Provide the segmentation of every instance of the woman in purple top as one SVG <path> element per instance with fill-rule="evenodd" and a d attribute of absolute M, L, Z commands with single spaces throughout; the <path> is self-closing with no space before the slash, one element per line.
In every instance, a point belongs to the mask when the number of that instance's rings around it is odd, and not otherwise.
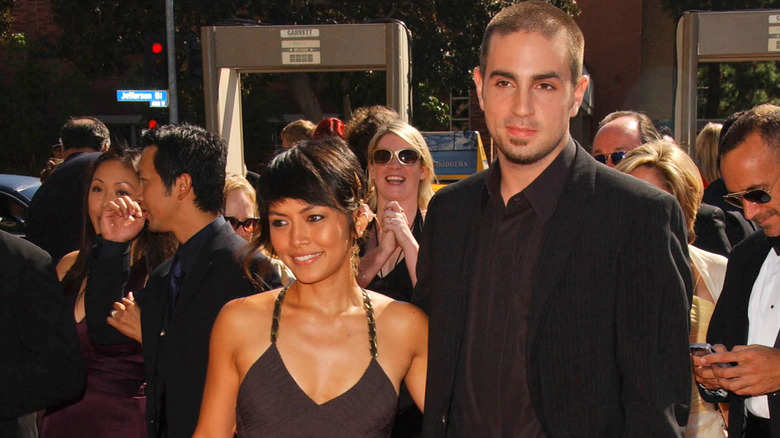
<path fill-rule="evenodd" d="M 101 345 L 93 343 L 88 335 L 84 295 L 88 276 L 86 258 L 94 237 L 100 233 L 99 217 L 103 207 L 120 196 L 134 197 L 141 186 L 135 168 L 140 154 L 134 151 L 113 151 L 104 154 L 96 161 L 89 181 L 81 249 L 64 256 L 57 265 L 57 272 L 72 308 L 78 336 L 87 371 L 87 385 L 84 395 L 74 403 L 46 412 L 40 433 L 41 438 L 78 437 L 113 438 L 146 437 L 143 359 L 141 353 L 140 332 L 120 345 Z M 129 308 L 135 308 L 132 291 L 142 288 L 151 270 L 176 251 L 174 241 L 168 235 L 156 235 L 143 231 L 135 240 L 131 248 L 132 265 L 130 278 L 125 291 L 127 296 L 123 303 Z M 105 316 L 109 315 L 110 309 L 105 309 Z"/>

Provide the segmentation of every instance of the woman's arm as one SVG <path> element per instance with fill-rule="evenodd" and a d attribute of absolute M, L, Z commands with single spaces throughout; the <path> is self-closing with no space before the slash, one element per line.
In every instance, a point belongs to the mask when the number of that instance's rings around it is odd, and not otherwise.
<path fill-rule="evenodd" d="M 60 259 L 56 266 L 57 277 L 61 282 L 67 273 L 73 266 L 80 251 L 74 251 L 67 254 Z"/>
<path fill-rule="evenodd" d="M 408 390 L 420 411 L 424 411 L 425 392 L 426 388 L 428 348 L 428 318 L 422 310 L 413 306 L 409 306 L 414 310 L 409 312 L 412 323 L 407 326 L 411 329 L 407 337 L 410 343 L 410 347 L 413 353 L 411 364 L 404 380 Z"/>
<path fill-rule="evenodd" d="M 378 273 L 396 249 L 396 239 L 393 233 L 385 230 L 379 245 L 368 251 L 361 257 L 357 279 L 358 284 L 362 287 L 367 287 Z M 373 232 L 378 233 L 376 226 Z"/>
<path fill-rule="evenodd" d="M 211 335 L 207 375 L 201 409 L 196 430 L 193 438 L 213 438 L 218 437 L 233 438 L 237 420 L 235 414 L 239 385 L 239 374 L 235 360 L 239 343 L 235 341 L 241 338 L 241 333 L 234 321 L 236 303 L 230 302 L 220 312 L 213 327 Z"/>
<path fill-rule="evenodd" d="M 416 268 L 418 258 L 419 244 L 415 238 L 409 225 L 409 219 L 404 211 L 397 202 L 389 202 L 385 212 L 383 222 L 384 230 L 392 233 L 395 237 L 397 245 L 402 248 L 406 265 L 412 285 L 416 286 L 417 281 Z"/>

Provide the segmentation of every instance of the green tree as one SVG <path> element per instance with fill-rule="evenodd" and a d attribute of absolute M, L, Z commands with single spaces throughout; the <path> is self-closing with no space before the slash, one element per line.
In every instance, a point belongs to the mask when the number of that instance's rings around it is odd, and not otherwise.
<path fill-rule="evenodd" d="M 10 13 L 11 12 L 11 8 L 15 2 L 15 0 L 0 0 L 0 44 L 5 43 L 10 35 L 10 31 L 13 19 Z"/>
<path fill-rule="evenodd" d="M 498 10 L 516 1 L 507 0 L 292 0 L 285 2 L 274 0 L 226 0 L 217 2 L 204 0 L 177 0 L 175 4 L 180 111 L 184 120 L 202 124 L 204 119 L 202 79 L 187 80 L 188 62 L 183 42 L 198 40 L 200 26 L 220 23 L 285 25 L 294 24 L 360 23 L 388 19 L 402 20 L 411 31 L 413 70 L 413 123 L 421 129 L 447 129 L 449 115 L 448 94 L 465 95 L 472 86 L 470 71 L 477 63 L 479 45 L 485 25 Z M 160 33 L 165 29 L 163 1 L 135 0 L 83 0 L 76 9 L 66 0 L 50 0 L 54 8 L 56 21 L 63 31 L 56 49 L 60 58 L 67 59 L 88 78 L 120 77 L 123 87 L 143 86 L 143 44 L 146 36 Z M 294 89 L 307 86 L 320 91 L 320 98 L 337 104 L 345 117 L 351 108 L 384 102 L 384 74 L 375 72 L 352 72 L 340 74 L 305 75 L 255 75 L 244 79 L 243 99 L 245 112 L 244 132 L 247 155 L 253 155 L 252 147 L 269 148 L 276 128 L 265 121 L 288 111 L 279 104 L 284 100 L 264 87 L 271 80 L 284 80 Z M 574 15 L 578 12 L 576 0 L 548 0 Z M 323 106 L 317 100 L 305 106 L 299 97 L 299 107 L 311 108 L 312 119 Z M 259 157 L 267 154 L 261 151 L 255 154 Z"/>
<path fill-rule="evenodd" d="M 23 34 L 14 34 L 9 37 L 5 46 L 3 63 L 6 67 L 0 75 L 0 126 L 0 170 L 4 173 L 37 174 L 50 152 L 49 146 L 57 140 L 59 127 L 67 116 L 87 112 L 91 87 L 89 81 L 77 70 L 51 55 L 47 49 L 52 46 L 43 42 L 28 41 Z"/>

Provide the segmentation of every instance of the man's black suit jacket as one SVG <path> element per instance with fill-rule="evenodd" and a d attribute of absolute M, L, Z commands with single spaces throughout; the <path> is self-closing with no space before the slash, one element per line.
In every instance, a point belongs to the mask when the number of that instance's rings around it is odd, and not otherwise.
<path fill-rule="evenodd" d="M 169 295 L 169 271 L 173 260 L 168 260 L 158 267 L 150 277 L 145 288 L 134 294 L 141 310 L 144 361 L 147 389 L 146 413 L 149 438 L 158 438 L 164 429 L 166 438 L 191 437 L 197 423 L 206 375 L 211 328 L 221 307 L 230 300 L 259 292 L 243 274 L 243 258 L 246 241 L 235 233 L 229 223 L 224 223 L 202 248 L 191 271 L 184 278 L 176 305 L 162 341 L 161 333 Z M 105 258 L 89 257 L 89 280 L 86 294 L 87 315 L 91 338 L 97 343 L 118 343 L 130 341 L 104 322 L 114 301 L 119 301 L 129 272 L 126 256 Z M 269 268 L 264 279 L 269 288 L 279 286 L 280 280 Z M 269 263 L 268 259 L 258 253 L 255 261 L 265 269 Z"/>
<path fill-rule="evenodd" d="M 707 339 L 710 344 L 723 344 L 730 350 L 736 345 L 747 345 L 749 324 L 748 315 L 748 306 L 754 283 L 771 247 L 763 231 L 757 231 L 735 247 L 730 254 L 723 290 L 719 298 L 709 325 Z M 744 397 L 730 393 L 728 400 L 730 404 L 729 413 L 729 436 L 740 437 L 744 428 Z M 770 412 L 772 438 L 780 438 L 780 396 L 768 395 Z M 774 348 L 780 348 L 780 339 L 776 339 Z"/>
<path fill-rule="evenodd" d="M 27 213 L 27 227 L 26 238 L 49 253 L 56 263 L 62 256 L 79 248 L 83 225 L 83 218 L 85 193 L 88 186 L 88 172 L 94 162 L 101 154 L 97 152 L 90 153 L 80 153 L 69 156 L 45 181 L 38 190 L 32 200 Z"/>
<path fill-rule="evenodd" d="M 692 290 L 683 218 L 675 199 L 644 182 L 599 164 L 583 149 L 578 147 L 571 174 L 549 226 L 532 294 L 528 326 L 526 366 L 531 400 L 546 434 L 552 437 L 655 437 L 680 435 L 687 420 L 691 378 L 688 344 L 688 313 Z M 413 300 L 429 314 L 429 360 L 425 406 L 424 437 L 446 437 L 469 296 L 469 288 L 474 242 L 484 230 L 474 229 L 486 176 L 484 171 L 439 191 L 430 202 L 417 270 L 418 281 Z"/>
<path fill-rule="evenodd" d="M 51 258 L 45 251 L 18 237 L 0 231 L 0 357 L 0 437 L 15 436 L 16 417 L 77 399 L 82 394 L 86 382 L 83 360 L 76 333 L 72 310 L 68 308 L 62 288 L 57 278 Z"/>
<path fill-rule="evenodd" d="M 695 239 L 693 245 L 706 251 L 728 257 L 733 245 L 729 241 L 726 229 L 726 219 L 723 211 L 717 207 L 702 203 L 697 212 L 694 225 Z"/>

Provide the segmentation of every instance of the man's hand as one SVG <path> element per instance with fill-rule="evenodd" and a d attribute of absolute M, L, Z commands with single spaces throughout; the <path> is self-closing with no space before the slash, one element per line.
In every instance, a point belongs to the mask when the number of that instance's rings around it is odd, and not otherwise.
<path fill-rule="evenodd" d="M 134 299 L 132 292 L 130 292 L 127 297 L 123 298 L 121 303 L 118 302 L 114 303 L 114 308 L 107 320 L 108 324 L 115 328 L 124 335 L 142 343 L 141 320 L 140 321 L 141 311 Z"/>
<path fill-rule="evenodd" d="M 100 218 L 100 233 L 105 240 L 116 242 L 127 242 L 133 240 L 141 231 L 145 223 L 142 210 L 137 202 L 132 199 L 128 196 L 122 196 L 109 203 L 104 209 Z"/>
<path fill-rule="evenodd" d="M 692 355 L 693 374 L 696 381 L 707 389 L 712 391 L 716 391 L 722 389 L 717 377 L 714 374 L 712 370 L 712 363 L 703 362 L 703 357 L 711 357 L 715 355 L 709 354 L 711 355 L 700 356 Z M 721 343 L 712 347 L 718 353 L 728 351 Z"/>
<path fill-rule="evenodd" d="M 729 352 L 720 352 L 702 357 L 700 362 L 703 367 L 710 366 L 710 371 L 717 380 L 718 386 L 738 395 L 749 396 L 757 396 L 776 392 L 780 390 L 780 349 L 757 345 L 741 346 L 736 346 Z M 737 365 L 729 367 L 711 366 L 721 363 L 731 363 L 736 361 Z M 704 382 L 700 382 L 706 387 L 710 389 Z"/>

